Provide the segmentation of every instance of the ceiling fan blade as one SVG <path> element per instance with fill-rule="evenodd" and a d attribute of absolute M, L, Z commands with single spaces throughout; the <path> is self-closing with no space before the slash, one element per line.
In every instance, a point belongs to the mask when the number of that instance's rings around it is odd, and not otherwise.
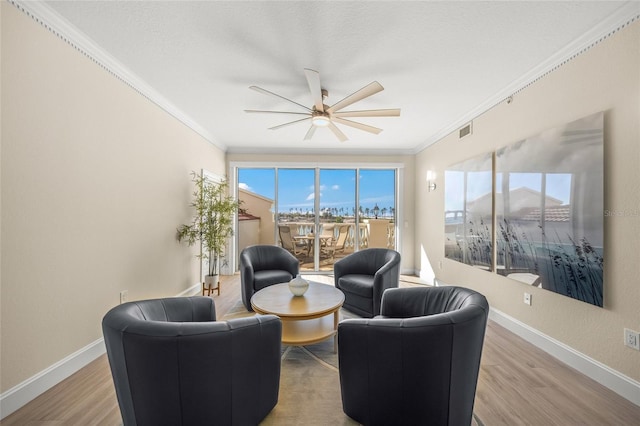
<path fill-rule="evenodd" d="M 311 125 L 304 138 L 304 140 L 311 140 L 315 132 L 317 126 Z"/>
<path fill-rule="evenodd" d="M 294 101 L 262 88 L 255 86 L 250 86 L 250 89 L 254 90 L 260 93 L 265 94 L 279 98 L 299 106 L 304 109 L 310 112 L 312 111 L 311 109 L 305 106 Z"/>
<path fill-rule="evenodd" d="M 274 130 L 287 126 L 304 121 L 312 119 L 310 118 L 312 117 L 309 117 L 305 118 L 282 124 L 272 127 L 269 128 L 269 130 Z"/>
<path fill-rule="evenodd" d="M 332 120 L 340 124 L 346 125 L 352 127 L 375 134 L 379 134 L 382 130 L 382 129 L 372 126 L 336 117 L 335 116 Z"/>
<path fill-rule="evenodd" d="M 336 126 L 331 121 L 328 126 L 328 127 L 340 141 L 340 142 L 344 142 L 348 140 L 347 136 Z"/>
<path fill-rule="evenodd" d="M 349 111 L 336 112 L 332 115 L 335 117 L 385 117 L 400 116 L 400 111 L 399 107 L 398 109 L 385 109 L 371 110 Z"/>
<path fill-rule="evenodd" d="M 323 100 L 319 74 L 317 71 L 309 69 L 304 69 L 305 74 L 308 84 L 314 103 L 315 108 L 317 111 L 324 112 Z"/>
<path fill-rule="evenodd" d="M 310 115 L 309 113 L 303 112 L 280 111 L 278 111 L 258 110 L 243 110 L 247 113 L 265 113 L 282 114 L 286 114 L 305 115 Z"/>
<path fill-rule="evenodd" d="M 345 107 L 379 92 L 384 90 L 383 86 L 376 81 L 375 81 L 362 88 L 333 105 L 328 108 L 326 112 L 334 113 Z"/>

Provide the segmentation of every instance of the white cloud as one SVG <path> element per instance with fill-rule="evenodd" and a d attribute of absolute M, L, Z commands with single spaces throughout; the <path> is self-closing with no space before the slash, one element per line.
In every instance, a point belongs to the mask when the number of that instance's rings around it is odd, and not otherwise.
<path fill-rule="evenodd" d="M 312 200 L 313 200 L 315 195 L 313 192 L 309 194 L 306 198 L 307 201 Z"/>
<path fill-rule="evenodd" d="M 238 185 L 238 188 L 241 189 L 254 192 L 253 191 L 252 189 L 248 184 L 240 182 Z"/>
<path fill-rule="evenodd" d="M 337 185 L 333 185 L 331 189 L 334 190 L 339 190 L 340 188 L 340 186 L 336 184 Z"/>

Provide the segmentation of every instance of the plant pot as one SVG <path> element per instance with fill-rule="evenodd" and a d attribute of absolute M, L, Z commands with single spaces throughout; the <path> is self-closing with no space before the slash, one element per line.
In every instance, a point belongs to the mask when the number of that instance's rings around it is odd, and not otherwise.
<path fill-rule="evenodd" d="M 292 292 L 294 296 L 302 296 L 308 289 L 309 285 L 308 281 L 302 278 L 300 274 L 297 274 L 297 276 L 289 282 L 289 288 L 291 292 Z"/>
<path fill-rule="evenodd" d="M 206 276 L 205 277 L 204 288 L 209 290 L 213 289 L 217 289 L 219 284 L 219 276 L 217 275 L 208 275 Z"/>

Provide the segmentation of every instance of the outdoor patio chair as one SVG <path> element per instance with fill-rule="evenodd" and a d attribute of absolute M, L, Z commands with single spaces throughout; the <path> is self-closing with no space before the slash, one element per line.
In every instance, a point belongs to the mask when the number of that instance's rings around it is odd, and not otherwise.
<path fill-rule="evenodd" d="M 290 226 L 286 225 L 280 225 L 278 226 L 280 241 L 282 247 L 290 252 L 297 257 L 303 255 L 308 255 L 308 244 L 303 241 L 298 241 L 293 237 Z"/>
<path fill-rule="evenodd" d="M 332 237 L 327 240 L 326 244 L 322 244 L 321 249 L 321 253 L 332 259 L 334 258 L 336 253 L 344 253 L 347 239 L 349 231 L 349 225 L 338 225 L 339 231 L 338 237 Z"/>

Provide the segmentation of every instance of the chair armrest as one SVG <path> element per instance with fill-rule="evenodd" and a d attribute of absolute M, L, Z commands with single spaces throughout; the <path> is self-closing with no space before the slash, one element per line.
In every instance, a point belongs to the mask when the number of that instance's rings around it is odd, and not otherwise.
<path fill-rule="evenodd" d="M 243 302 L 249 303 L 252 295 L 252 291 L 254 288 L 254 280 L 255 278 L 253 264 L 250 256 L 243 251 L 240 256 L 241 292 Z"/>
<path fill-rule="evenodd" d="M 399 261 L 395 258 L 385 263 L 382 267 L 377 270 L 375 275 L 385 275 L 391 271 L 393 269 L 399 267 Z"/>
<path fill-rule="evenodd" d="M 344 275 L 346 271 L 348 266 L 346 262 L 345 261 L 346 257 L 345 257 L 334 262 L 333 269 L 334 267 L 334 278 L 336 286 L 337 286 L 339 278 Z"/>
<path fill-rule="evenodd" d="M 399 267 L 400 263 L 398 258 L 394 257 L 394 258 L 381 267 L 374 275 L 373 290 L 373 294 L 374 312 L 380 312 L 381 305 L 380 307 L 382 297 L 387 289 L 397 288 L 399 284 Z"/>

